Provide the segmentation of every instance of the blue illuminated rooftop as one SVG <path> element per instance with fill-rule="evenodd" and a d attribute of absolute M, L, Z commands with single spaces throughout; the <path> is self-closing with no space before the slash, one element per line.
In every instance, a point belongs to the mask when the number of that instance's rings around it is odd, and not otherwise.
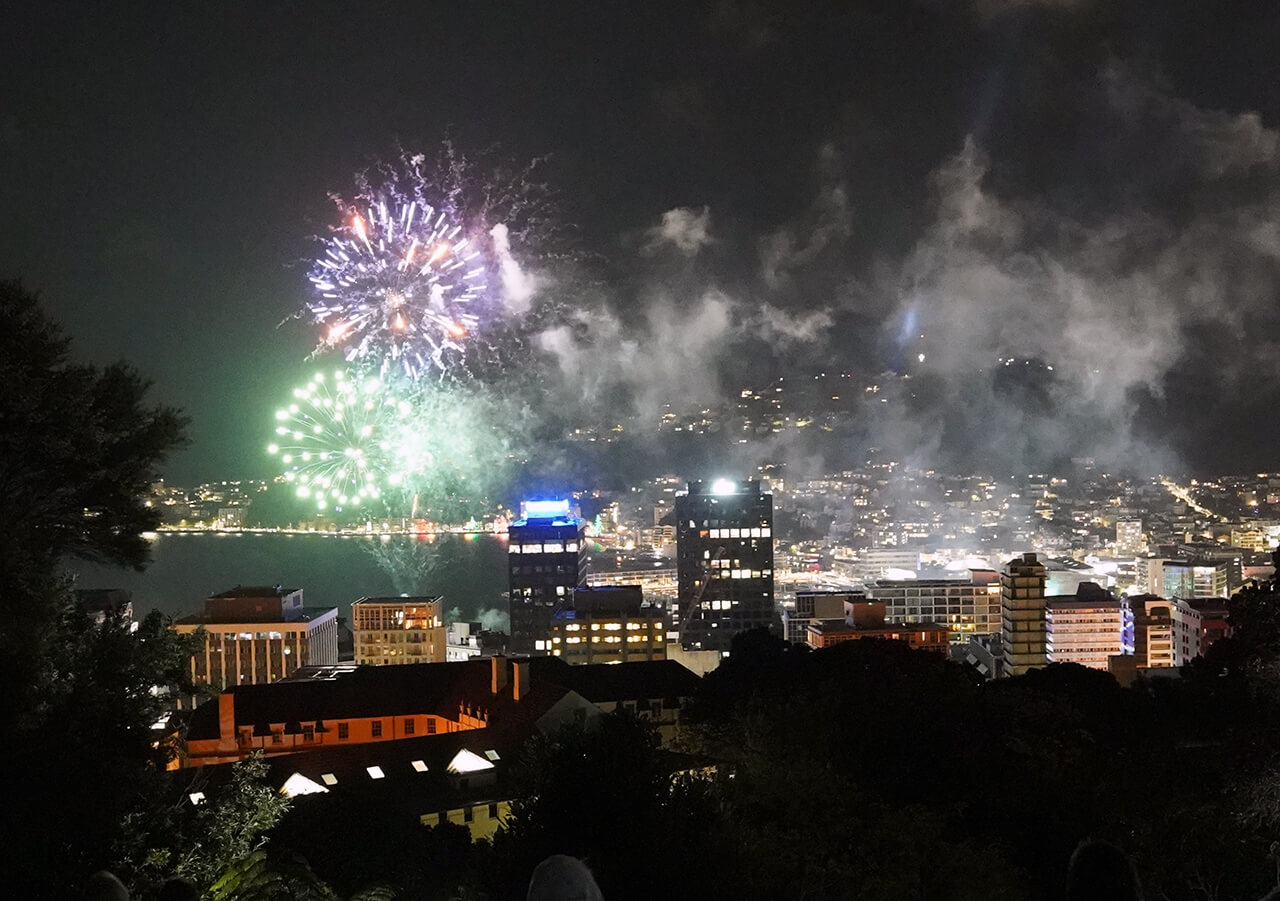
<path fill-rule="evenodd" d="M 574 516 L 569 501 L 565 500 L 530 500 L 522 502 L 522 517 L 510 526 L 514 528 L 524 527 L 529 525 L 550 526 L 578 526 L 582 521 Z"/>

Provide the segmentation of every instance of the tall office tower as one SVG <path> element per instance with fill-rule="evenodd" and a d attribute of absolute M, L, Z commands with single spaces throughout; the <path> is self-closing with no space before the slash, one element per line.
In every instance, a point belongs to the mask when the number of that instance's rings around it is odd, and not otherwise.
<path fill-rule="evenodd" d="M 360 664 L 398 664 L 446 662 L 446 638 L 443 617 L 443 602 L 440 596 L 426 597 L 396 597 L 362 598 L 352 603 L 352 625 L 355 661 Z"/>
<path fill-rule="evenodd" d="M 700 481 L 688 483 L 687 490 L 676 497 L 678 601 L 672 613 L 672 628 L 678 630 L 682 646 L 687 649 L 712 649 L 727 653 L 733 636 L 742 631 L 761 626 L 778 631 L 778 619 L 774 603 L 773 576 L 772 497 L 758 480 L 733 481 L 722 479 L 706 486 Z"/>
<path fill-rule="evenodd" d="M 1002 633 L 1005 658 L 1004 675 L 1020 675 L 1031 669 L 1047 665 L 1046 640 L 1046 571 L 1035 553 L 1029 552 L 1007 563 L 1001 578 Z"/>
<path fill-rule="evenodd" d="M 1146 545 L 1143 539 L 1143 525 L 1141 520 L 1116 520 L 1115 525 L 1115 551 L 1117 556 L 1126 557 L 1135 557 L 1143 556 L 1146 552 Z"/>
<path fill-rule="evenodd" d="M 523 517 L 509 527 L 509 587 L 511 640 L 508 651 L 515 655 L 548 655 L 551 650 L 552 626 L 555 610 L 571 606 L 574 590 L 585 585 L 588 567 L 584 522 L 570 512 L 569 501 L 527 501 L 523 506 Z"/>

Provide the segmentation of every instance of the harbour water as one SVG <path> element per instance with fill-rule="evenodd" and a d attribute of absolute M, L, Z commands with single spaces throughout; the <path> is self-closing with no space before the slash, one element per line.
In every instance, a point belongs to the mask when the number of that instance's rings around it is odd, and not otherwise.
<path fill-rule="evenodd" d="M 303 588 L 307 605 L 338 607 L 340 616 L 348 616 L 350 603 L 363 596 L 444 595 L 446 611 L 456 607 L 452 618 L 492 620 L 495 611 L 506 609 L 507 559 L 506 536 L 445 534 L 431 537 L 409 536 L 372 537 L 314 534 L 240 533 L 170 533 L 160 533 L 152 543 L 152 563 L 143 573 L 81 561 L 68 561 L 65 568 L 75 576 L 77 588 L 122 588 L 131 591 L 136 615 L 141 616 L 156 608 L 173 617 L 199 612 L 208 595 L 240 585 L 280 585 Z"/>

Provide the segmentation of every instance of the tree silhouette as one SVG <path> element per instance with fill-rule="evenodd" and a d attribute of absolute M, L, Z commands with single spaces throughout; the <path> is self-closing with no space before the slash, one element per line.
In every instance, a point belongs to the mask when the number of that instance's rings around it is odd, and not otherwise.
<path fill-rule="evenodd" d="M 100 625 L 75 603 L 60 567 L 65 556 L 79 556 L 140 569 L 148 558 L 143 532 L 157 525 L 157 513 L 145 505 L 144 495 L 165 456 L 182 442 L 185 419 L 174 410 L 146 404 L 147 382 L 124 363 L 101 368 L 71 362 L 67 337 L 41 310 L 37 296 L 13 281 L 0 282 L 0 448 L 0 519 L 6 538 L 0 545 L 0 693 L 0 736 L 11 764 L 5 771 L 41 793 L 14 791 L 3 807 L 3 831 L 16 864 L 8 887 L 22 897 L 56 896 L 59 880 L 82 877 L 84 867 L 109 864 L 109 844 L 125 813 L 157 785 L 163 746 L 155 743 L 150 729 L 166 706 L 164 688 L 184 680 L 187 648 L 158 616 L 148 617 L 134 634 L 110 616 Z"/>

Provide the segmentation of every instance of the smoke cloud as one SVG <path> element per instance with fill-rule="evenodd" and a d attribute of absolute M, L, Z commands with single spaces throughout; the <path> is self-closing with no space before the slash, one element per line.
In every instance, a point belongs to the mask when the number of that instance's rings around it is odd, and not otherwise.
<path fill-rule="evenodd" d="M 1276 377 L 1276 343 L 1256 336 L 1276 332 L 1280 253 L 1280 135 L 1255 113 L 1207 110 L 1160 90 L 1157 79 L 1111 62 L 1094 79 L 1117 171 L 1095 187 L 1098 203 L 1071 202 L 997 175 L 1001 153 L 971 136 L 933 167 L 917 237 L 896 257 L 866 250 L 875 234 L 860 235 L 849 188 L 859 171 L 858 161 L 827 142 L 817 150 L 816 189 L 798 216 L 752 236 L 721 227 L 714 256 L 700 253 L 711 244 L 711 207 L 668 209 L 633 259 L 622 261 L 628 290 L 604 291 L 534 337 L 531 346 L 551 364 L 544 387 L 565 416 L 594 417 L 657 442 L 656 425 L 665 412 L 731 411 L 738 387 L 802 368 L 839 367 L 847 377 L 841 400 L 857 397 L 838 442 L 847 457 L 871 446 L 918 465 L 994 471 L 1038 471 L 1080 456 L 1152 472 L 1176 467 L 1190 438 L 1170 413 L 1190 385 L 1202 391 L 1246 391 L 1250 379 Z M 717 459 L 748 466 L 781 457 L 810 470 L 832 465 L 819 435 L 794 430 L 750 438 L 723 435 Z M 667 246 L 692 263 L 675 271 L 654 253 Z"/>
<path fill-rule="evenodd" d="M 507 225 L 498 222 L 491 230 L 502 286 L 502 295 L 512 316 L 523 316 L 528 312 L 539 287 L 539 281 L 531 274 L 524 271 L 511 252 L 510 240 Z"/>
<path fill-rule="evenodd" d="M 663 213 L 661 223 L 648 231 L 647 252 L 652 254 L 665 246 L 672 246 L 680 253 L 687 257 L 695 256 L 700 250 L 712 243 L 710 231 L 710 209 L 704 206 L 701 210 L 690 208 L 678 208 L 669 210 Z"/>

